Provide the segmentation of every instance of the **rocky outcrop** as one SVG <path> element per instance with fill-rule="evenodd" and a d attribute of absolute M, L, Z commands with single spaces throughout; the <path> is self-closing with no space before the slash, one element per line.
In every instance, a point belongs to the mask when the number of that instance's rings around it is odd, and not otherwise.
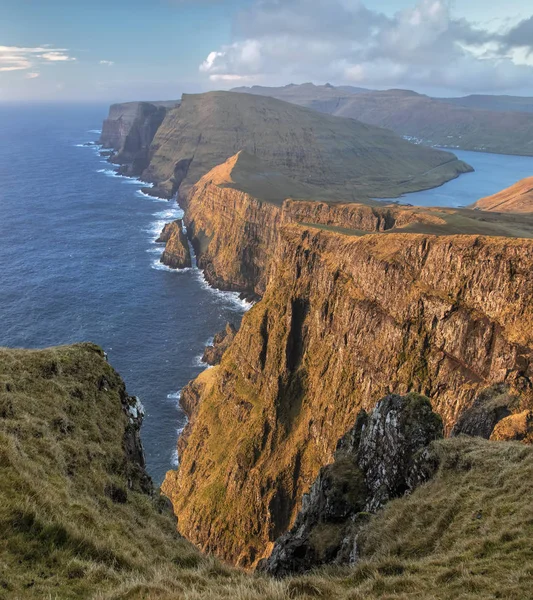
<path fill-rule="evenodd" d="M 112 148 L 115 152 L 112 158 L 113 163 L 122 165 L 120 172 L 128 175 L 139 176 L 149 165 L 149 148 L 168 111 L 177 106 L 179 102 L 131 102 L 122 104 L 116 104 L 111 106 L 108 117 L 104 122 L 100 139 L 100 143 L 106 148 Z"/>
<path fill-rule="evenodd" d="M 533 317 L 532 294 L 533 240 L 483 237 L 381 234 L 358 237 L 286 222 L 278 227 L 274 257 L 267 260 L 269 274 L 263 297 L 245 316 L 238 334 L 219 365 L 210 370 L 210 390 L 201 393 L 180 459 L 180 470 L 167 475 L 163 490 L 172 500 L 180 532 L 204 549 L 246 567 L 269 555 L 275 540 L 293 525 L 301 499 L 324 464 L 331 462 L 338 438 L 352 426 L 360 409 L 370 410 L 383 395 L 416 391 L 429 397 L 448 434 L 483 389 L 500 382 L 510 386 L 510 394 L 520 394 L 522 410 L 527 409 L 533 393 Z M 204 241 L 208 245 L 223 228 L 218 226 Z M 226 223 L 240 223 L 240 219 L 231 217 L 228 205 Z"/>
<path fill-rule="evenodd" d="M 175 221 L 166 225 L 157 241 L 166 243 L 165 249 L 161 257 L 160 262 L 173 269 L 191 268 L 192 263 L 188 240 L 183 230 L 183 223 L 181 219 Z"/>
<path fill-rule="evenodd" d="M 529 444 L 533 444 L 533 411 L 526 410 L 517 414 L 513 414 L 506 417 L 497 423 L 490 437 L 491 440 L 500 441 L 520 441 Z"/>
<path fill-rule="evenodd" d="M 429 450 L 430 442 L 442 437 L 442 421 L 432 410 L 429 400 L 415 393 L 404 397 L 392 395 L 382 399 L 368 415 L 364 410 L 359 414 L 355 426 L 339 441 L 333 463 L 322 468 L 309 493 L 303 496 L 302 507 L 291 530 L 277 540 L 270 557 L 261 564 L 261 569 L 276 576 L 306 571 L 320 565 L 333 562 L 339 564 L 353 562 L 358 559 L 357 536 L 360 526 L 366 522 L 368 514 L 376 512 L 390 500 L 410 492 L 430 477 L 437 467 L 437 459 Z"/>
<path fill-rule="evenodd" d="M 233 324 L 227 323 L 226 328 L 216 334 L 213 339 L 213 343 L 205 348 L 202 358 L 203 362 L 209 365 L 214 366 L 220 363 L 224 354 L 234 340 L 237 330 Z"/>
<path fill-rule="evenodd" d="M 485 211 L 498 212 L 523 213 L 533 213 L 533 177 L 529 177 L 524 179 L 505 189 L 491 196 L 480 199 L 473 206 L 474 208 Z"/>

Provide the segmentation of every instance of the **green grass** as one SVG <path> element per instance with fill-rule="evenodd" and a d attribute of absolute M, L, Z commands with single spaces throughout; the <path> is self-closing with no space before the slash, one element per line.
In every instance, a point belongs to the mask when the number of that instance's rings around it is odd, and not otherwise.
<path fill-rule="evenodd" d="M 39 351 L 0 350 L 0 598 L 10 600 L 40 598 L 52 599 L 89 598 L 97 599 L 278 600 L 293 598 L 461 600 L 495 598 L 522 600 L 531 596 L 530 583 L 533 572 L 533 448 L 519 444 L 459 438 L 438 442 L 435 447 L 442 464 L 435 478 L 409 496 L 395 501 L 369 520 L 360 539 L 361 561 L 354 567 L 330 567 L 305 576 L 278 581 L 239 571 L 203 555 L 175 533 L 175 521 L 159 496 L 142 493 L 140 475 L 125 458 L 122 440 L 129 423 L 120 405 L 125 397 L 123 384 L 96 346 L 85 344 Z M 320 543 L 327 544 L 335 529 L 321 532 Z M 222 490 L 214 490 L 217 501 Z"/>

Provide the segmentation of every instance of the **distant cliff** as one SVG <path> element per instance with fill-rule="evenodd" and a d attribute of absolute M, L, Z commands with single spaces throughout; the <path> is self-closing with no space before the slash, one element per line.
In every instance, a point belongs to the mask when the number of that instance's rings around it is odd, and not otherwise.
<path fill-rule="evenodd" d="M 186 205 L 188 192 L 201 177 L 236 153 L 243 150 L 261 160 L 268 168 L 305 186 L 313 188 L 313 198 L 343 199 L 349 201 L 377 196 L 392 197 L 405 192 L 435 187 L 472 169 L 452 154 L 418 147 L 405 141 L 391 131 L 363 124 L 352 119 L 340 119 L 271 98 L 230 92 L 210 92 L 205 94 L 184 94 L 179 108 L 168 112 L 157 132 L 150 147 L 150 163 L 141 177 L 156 184 L 158 193 L 166 198 L 178 192 L 181 204 Z"/>
<path fill-rule="evenodd" d="M 149 163 L 149 148 L 157 131 L 169 110 L 178 106 L 179 102 L 133 102 L 111 105 L 108 118 L 104 121 L 100 141 L 104 147 L 116 150 L 112 161 L 123 166 L 123 172 L 136 176 L 140 175 L 147 167 Z"/>

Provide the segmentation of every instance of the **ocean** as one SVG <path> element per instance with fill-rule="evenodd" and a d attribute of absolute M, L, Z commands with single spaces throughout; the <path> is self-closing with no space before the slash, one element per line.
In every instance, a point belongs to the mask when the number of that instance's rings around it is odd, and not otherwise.
<path fill-rule="evenodd" d="M 165 223 L 181 215 L 177 204 L 143 196 L 140 181 L 117 177 L 95 148 L 84 144 L 97 140 L 108 106 L 0 106 L 0 346 L 35 348 L 85 341 L 96 342 L 108 352 L 110 362 L 124 378 L 129 394 L 139 396 L 147 411 L 142 431 L 148 470 L 156 483 L 161 484 L 166 471 L 176 465 L 176 439 L 186 420 L 178 405 L 179 390 L 206 367 L 199 359 L 208 340 L 229 321 L 237 325 L 247 307 L 236 295 L 210 289 L 197 268 L 175 273 L 158 263 L 163 248 L 153 242 Z M 477 170 L 435 190 L 408 195 L 402 200 L 415 204 L 458 205 L 471 203 L 480 197 L 495 192 L 525 176 L 533 174 L 533 158 L 492 155 L 457 151 L 457 155 L 473 165 Z"/>
<path fill-rule="evenodd" d="M 82 144 L 97 140 L 108 106 L 19 107 L 0 106 L 0 346 L 35 348 L 85 341 L 97 343 L 108 352 L 110 362 L 125 380 L 129 394 L 139 396 L 147 412 L 141 433 L 149 472 L 157 484 L 161 483 L 167 470 L 176 465 L 176 440 L 186 420 L 178 405 L 179 390 L 207 367 L 199 360 L 209 339 L 229 321 L 238 325 L 247 306 L 234 294 L 211 290 L 197 269 L 181 272 L 171 271 L 158 263 L 163 246 L 153 243 L 165 223 L 182 215 L 175 203 L 142 196 L 140 181 L 117 177 L 95 149 Z"/>

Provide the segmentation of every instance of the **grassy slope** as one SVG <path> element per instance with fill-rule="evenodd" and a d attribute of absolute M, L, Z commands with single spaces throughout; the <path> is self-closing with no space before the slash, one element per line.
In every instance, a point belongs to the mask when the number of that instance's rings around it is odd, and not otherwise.
<path fill-rule="evenodd" d="M 533 213 L 533 177 L 529 177 L 519 181 L 511 186 L 491 196 L 480 199 L 472 206 L 483 211 L 487 211 L 509 213 Z"/>
<path fill-rule="evenodd" d="M 405 141 L 392 132 L 348 119 L 344 120 L 268 97 L 227 92 L 211 92 L 197 95 L 184 95 L 181 106 L 167 114 L 153 141 L 151 163 L 144 176 L 170 187 L 178 164 L 178 181 L 186 174 L 179 191 L 185 192 L 210 170 L 242 149 L 257 156 L 269 167 L 301 183 L 316 186 L 326 193 L 332 192 L 348 201 L 358 197 L 390 197 L 406 192 L 434 187 L 470 169 L 452 154 L 418 147 Z"/>
<path fill-rule="evenodd" d="M 471 97 L 469 105 L 467 99 L 446 100 L 435 99 L 406 90 L 369 91 L 364 93 L 350 94 L 339 88 L 327 88 L 305 85 L 286 88 L 257 88 L 250 90 L 238 87 L 236 91 L 266 95 L 337 116 L 356 119 L 369 124 L 389 128 L 401 135 L 411 136 L 421 139 L 425 142 L 445 147 L 487 151 L 508 154 L 533 155 L 533 114 L 519 112 L 521 104 L 529 111 L 531 99 L 517 99 L 501 97 L 499 103 L 495 100 L 491 104 L 489 96 L 485 108 Z"/>
<path fill-rule="evenodd" d="M 0 598 L 92 598 L 103 599 L 132 598 L 276 600 L 291 598 L 387 599 L 423 599 L 526 598 L 533 569 L 533 507 L 530 501 L 533 491 L 533 448 L 518 445 L 465 439 L 446 440 L 438 445 L 443 464 L 435 479 L 408 498 L 397 500 L 371 520 L 362 545 L 364 560 L 355 568 L 331 569 L 280 582 L 238 572 L 200 555 L 174 532 L 174 521 L 148 495 L 128 490 L 126 503 L 113 502 L 103 490 L 108 485 L 127 490 L 128 466 L 123 459 L 122 434 L 129 423 L 121 408 L 122 383 L 96 346 L 85 344 L 39 351 L 0 350 L 0 580 Z"/>

